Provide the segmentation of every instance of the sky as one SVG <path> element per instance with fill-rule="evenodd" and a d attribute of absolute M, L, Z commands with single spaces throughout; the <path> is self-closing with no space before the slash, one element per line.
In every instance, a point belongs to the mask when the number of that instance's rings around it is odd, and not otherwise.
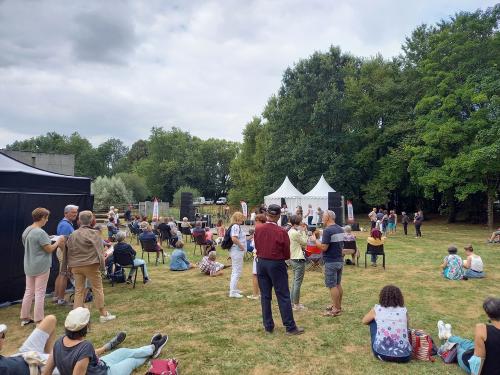
<path fill-rule="evenodd" d="M 332 45 L 358 56 L 370 57 L 379 53 L 386 58 L 398 55 L 405 38 L 421 23 L 433 24 L 460 11 L 470 11 L 494 5 L 496 1 L 476 0 L 425 0 L 415 1 L 393 0 L 238 0 L 200 1 L 196 0 L 132 1 L 68 1 L 0 0 L 0 149 L 13 142 L 53 131 L 68 135 L 76 131 L 96 145 L 111 137 L 120 138 L 127 146 L 139 139 L 147 139 L 153 126 L 168 128 L 174 126 L 204 139 L 212 137 L 241 141 L 243 127 L 255 116 L 260 116 L 269 98 L 278 91 L 283 73 L 286 68 L 317 51 L 326 51 Z"/>

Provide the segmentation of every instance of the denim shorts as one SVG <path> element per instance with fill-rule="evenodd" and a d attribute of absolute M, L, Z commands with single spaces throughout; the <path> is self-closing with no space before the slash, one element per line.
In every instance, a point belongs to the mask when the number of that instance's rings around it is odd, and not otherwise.
<path fill-rule="evenodd" d="M 342 283 L 341 282 L 343 266 L 344 262 L 325 262 L 324 266 L 325 278 L 325 286 L 328 288 L 332 288 Z"/>

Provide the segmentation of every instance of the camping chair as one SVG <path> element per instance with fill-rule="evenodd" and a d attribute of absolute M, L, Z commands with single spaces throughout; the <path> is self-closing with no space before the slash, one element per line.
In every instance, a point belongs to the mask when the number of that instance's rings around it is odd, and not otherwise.
<path fill-rule="evenodd" d="M 205 232 L 200 232 L 202 231 L 198 232 L 193 232 L 193 236 L 195 244 L 194 247 L 193 255 L 195 255 L 196 251 L 196 249 L 199 245 L 200 250 L 200 254 L 203 255 L 204 254 L 204 250 L 203 247 L 205 247 L 209 245 L 206 241 Z"/>
<path fill-rule="evenodd" d="M 135 237 L 137 241 L 137 244 L 139 244 L 139 236 L 141 232 L 141 230 L 140 229 L 133 226 L 132 223 L 128 223 L 128 226 L 127 224 L 130 234 L 130 242 L 132 241 L 133 237 Z"/>
<path fill-rule="evenodd" d="M 188 227 L 181 227 L 181 231 L 183 238 L 183 240 L 185 236 L 186 238 L 184 242 L 187 242 L 188 239 L 191 238 L 191 241 L 193 239 L 191 231 L 192 230 Z"/>
<path fill-rule="evenodd" d="M 367 249 L 365 253 L 365 269 L 367 266 L 367 256 L 368 254 L 373 255 L 371 254 L 382 256 L 383 258 L 383 267 L 385 271 L 385 257 L 384 246 L 383 244 L 376 246 L 367 243 Z"/>
<path fill-rule="evenodd" d="M 357 245 L 355 240 L 351 241 L 343 241 L 344 247 L 342 252 L 343 256 L 348 255 L 354 255 L 356 264 L 359 266 L 359 260 L 360 254 L 357 248 Z"/>
<path fill-rule="evenodd" d="M 306 250 L 306 259 L 309 264 L 306 270 L 309 271 L 318 271 L 323 272 L 322 258 L 322 254 L 321 250 L 317 247 L 313 245 L 307 245 Z"/>
<path fill-rule="evenodd" d="M 148 264 L 149 262 L 149 253 L 156 253 L 157 257 L 156 258 L 156 265 L 158 265 L 159 258 L 157 252 L 157 242 L 155 239 L 141 240 L 140 238 L 141 249 L 142 247 L 142 253 L 141 258 L 144 259 L 143 255 L 145 251 L 146 252 L 148 257 Z M 165 257 L 163 252 L 160 248 L 160 252 L 162 257 L 162 262 L 164 265 L 165 261 Z"/>
<path fill-rule="evenodd" d="M 141 269 L 144 277 L 144 265 L 136 266 L 134 264 L 134 260 L 130 254 L 126 253 L 116 253 L 116 251 L 113 255 L 113 269 L 116 270 L 120 268 L 125 269 L 130 267 L 130 273 L 135 272 L 133 283 L 133 288 L 135 288 L 138 271 L 139 266 Z M 114 282 L 115 278 L 111 274 L 111 285 L 114 286 Z"/>
<path fill-rule="evenodd" d="M 159 226 L 159 234 L 160 244 L 161 246 L 164 240 L 165 242 L 166 240 L 168 248 L 170 245 L 170 240 L 172 236 L 171 233 L 171 229 L 169 225 L 165 225 L 167 226 Z"/>

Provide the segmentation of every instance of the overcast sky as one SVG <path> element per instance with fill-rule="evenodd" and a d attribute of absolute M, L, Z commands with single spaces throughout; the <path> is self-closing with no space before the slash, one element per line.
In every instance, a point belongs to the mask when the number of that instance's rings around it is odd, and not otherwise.
<path fill-rule="evenodd" d="M 0 148 L 14 141 L 54 131 L 67 134 L 77 131 L 96 145 L 110 137 L 120 138 L 128 145 L 139 139 L 148 137 L 152 126 L 178 127 L 204 139 L 212 137 L 240 140 L 243 127 L 255 115 L 260 115 L 269 97 L 278 90 L 284 69 L 317 50 L 324 51 L 334 44 L 358 56 L 372 56 L 379 52 L 386 58 L 399 54 L 401 44 L 416 26 L 423 23 L 432 24 L 461 10 L 473 10 L 494 5 L 496 1 L 476 0 L 423 0 L 417 1 L 391 0 L 330 0 L 276 1 L 272 0 L 182 1 L 38 1 L 0 0 Z"/>

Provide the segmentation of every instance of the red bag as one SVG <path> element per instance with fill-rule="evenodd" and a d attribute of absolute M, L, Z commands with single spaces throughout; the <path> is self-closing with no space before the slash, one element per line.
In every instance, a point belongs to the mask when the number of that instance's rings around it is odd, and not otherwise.
<path fill-rule="evenodd" d="M 178 375 L 177 369 L 178 365 L 178 361 L 174 358 L 172 359 L 155 359 L 151 361 L 151 366 L 146 375 Z"/>
<path fill-rule="evenodd" d="M 434 362 L 433 353 L 433 343 L 432 339 L 428 334 L 421 330 L 412 329 L 410 332 L 410 340 L 412 347 L 412 357 L 417 360 L 428 361 Z"/>

